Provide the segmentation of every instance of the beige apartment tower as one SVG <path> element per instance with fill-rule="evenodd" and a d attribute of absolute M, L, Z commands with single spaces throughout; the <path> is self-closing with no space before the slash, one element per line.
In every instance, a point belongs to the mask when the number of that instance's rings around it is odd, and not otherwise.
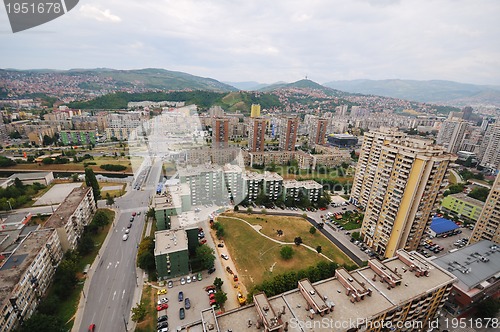
<path fill-rule="evenodd" d="M 264 151 L 265 143 L 265 136 L 266 130 L 267 120 L 263 118 L 254 118 L 250 120 L 248 134 L 248 147 L 250 152 Z"/>
<path fill-rule="evenodd" d="M 316 145 L 324 145 L 325 143 L 327 131 L 328 123 L 328 119 L 315 117 L 311 119 L 309 130 L 309 136 L 308 143 L 310 147 L 314 147 Z"/>
<path fill-rule="evenodd" d="M 475 226 L 470 241 L 471 244 L 484 240 L 490 240 L 500 245 L 500 174 L 498 174 L 489 194 L 481 213 L 480 217 Z"/>
<path fill-rule="evenodd" d="M 298 118 L 294 117 L 288 117 L 283 119 L 282 120 L 279 132 L 280 132 L 279 143 L 279 147 L 281 151 L 295 151 L 295 146 L 297 135 L 297 131 L 299 123 Z"/>
<path fill-rule="evenodd" d="M 416 249 L 431 221 L 431 214 L 442 195 L 442 184 L 446 178 L 449 162 L 456 160 L 456 156 L 445 152 L 443 148 L 432 144 L 429 140 L 401 136 L 386 140 L 372 151 L 379 158 L 368 158 L 369 162 L 365 168 L 373 170 L 363 185 L 355 182 L 364 180 L 362 176 L 355 177 L 354 187 L 367 186 L 371 187 L 366 206 L 366 211 L 361 230 L 362 237 L 365 243 L 378 253 L 388 258 L 394 256 L 398 249 L 412 250 Z M 359 200 L 353 192 L 350 200 Z M 392 135 L 399 136 L 398 132 Z"/>

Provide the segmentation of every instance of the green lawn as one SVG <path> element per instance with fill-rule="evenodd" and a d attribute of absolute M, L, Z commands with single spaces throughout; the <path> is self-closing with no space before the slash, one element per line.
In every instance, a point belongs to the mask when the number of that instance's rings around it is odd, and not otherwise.
<path fill-rule="evenodd" d="M 259 225 L 262 227 L 261 232 L 277 240 L 285 242 L 293 242 L 296 237 L 300 236 L 305 244 L 315 248 L 319 245 L 322 249 L 323 254 L 339 264 L 354 264 L 343 252 L 322 234 L 319 232 L 312 234 L 309 232 L 311 225 L 308 221 L 300 217 L 281 216 L 271 215 L 263 215 L 239 213 L 227 213 L 226 215 L 243 219 L 253 225 Z M 283 231 L 283 236 L 278 236 L 277 231 L 278 229 Z"/>
<path fill-rule="evenodd" d="M 312 265 L 316 265 L 319 261 L 327 261 L 323 257 L 305 247 L 292 245 L 294 252 L 293 258 L 287 261 L 283 260 L 280 256 L 281 245 L 259 235 L 248 225 L 244 222 L 220 216 L 216 219 L 224 226 L 225 231 L 224 242 L 236 266 L 240 279 L 248 290 L 265 280 L 273 277 L 274 275 L 305 268 Z M 285 218 L 278 219 L 274 225 L 278 228 L 273 229 L 270 222 L 266 223 L 262 220 L 257 220 L 259 216 L 242 214 L 228 214 L 229 216 L 242 217 L 252 224 L 258 224 L 263 226 L 262 233 L 284 242 L 292 242 L 295 236 L 300 235 L 304 243 L 315 247 L 321 244 L 324 255 L 334 258 L 337 263 L 341 264 L 345 263 L 354 264 L 339 249 L 335 247 L 322 235 L 318 233 L 313 235 L 309 233 L 309 229 L 306 225 L 307 221 L 296 217 L 296 225 L 286 224 Z M 281 237 L 277 237 L 275 229 L 282 229 L 286 233 Z"/>

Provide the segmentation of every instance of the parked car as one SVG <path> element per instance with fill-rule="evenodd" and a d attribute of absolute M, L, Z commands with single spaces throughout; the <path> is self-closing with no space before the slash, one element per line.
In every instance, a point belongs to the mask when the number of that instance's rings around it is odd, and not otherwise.
<path fill-rule="evenodd" d="M 124 234 L 122 238 L 123 241 L 126 241 L 127 240 L 129 235 L 128 234 Z"/>
<path fill-rule="evenodd" d="M 135 211 L 134 213 L 133 211 L 132 216 L 135 217 L 137 213 Z"/>
<path fill-rule="evenodd" d="M 191 276 L 187 276 L 186 281 L 187 283 L 191 283 L 191 280 L 192 282 Z"/>
<path fill-rule="evenodd" d="M 163 310 L 168 309 L 168 305 L 167 303 L 163 303 L 159 305 L 157 305 L 157 311 L 159 311 Z"/>
<path fill-rule="evenodd" d="M 170 279 L 167 284 L 168 286 L 168 288 L 172 288 L 173 287 L 173 283 Z"/>
<path fill-rule="evenodd" d="M 88 332 L 95 332 L 95 324 L 91 324 L 88 329 Z"/>
<path fill-rule="evenodd" d="M 218 247 L 223 248 L 224 246 L 224 244 L 223 243 L 219 243 L 218 246 Z"/>
<path fill-rule="evenodd" d="M 132 227 L 132 223 L 129 223 L 127 227 L 127 228 L 131 228 Z"/>
<path fill-rule="evenodd" d="M 186 280 L 183 276 L 180 280 L 180 284 L 182 285 L 186 284 Z"/>
<path fill-rule="evenodd" d="M 185 298 L 184 302 L 185 308 L 186 310 L 191 308 L 190 298 L 189 300 L 189 298 Z"/>
<path fill-rule="evenodd" d="M 161 330 L 165 328 L 168 328 L 168 322 L 166 321 L 164 321 L 157 324 L 157 330 Z"/>
<path fill-rule="evenodd" d="M 197 280 L 196 274 L 195 276 L 194 274 L 191 278 L 192 282 L 196 282 Z"/>
<path fill-rule="evenodd" d="M 180 308 L 179 311 L 179 316 L 180 320 L 183 320 L 185 317 L 185 310 L 184 308 Z"/>
<path fill-rule="evenodd" d="M 166 303 L 170 302 L 169 301 L 168 298 L 163 298 L 159 299 L 157 304 L 160 305 Z"/>
<path fill-rule="evenodd" d="M 179 291 L 178 296 L 178 301 L 181 302 L 184 300 L 184 295 L 182 291 Z"/>
<path fill-rule="evenodd" d="M 159 323 L 165 321 L 169 320 L 168 319 L 168 316 L 167 315 L 163 315 L 159 317 L 158 316 L 157 322 Z"/>
<path fill-rule="evenodd" d="M 165 289 L 160 289 L 157 291 L 157 295 L 162 295 L 167 294 L 167 290 Z"/>
<path fill-rule="evenodd" d="M 200 281 L 202 280 L 202 274 L 200 271 L 197 275 L 197 280 Z"/>
<path fill-rule="evenodd" d="M 211 274 L 217 270 L 215 269 L 217 268 L 213 267 L 209 269 L 208 268 L 208 273 Z"/>
<path fill-rule="evenodd" d="M 125 234 L 129 234 L 130 233 L 130 229 L 127 228 L 125 231 Z"/>
<path fill-rule="evenodd" d="M 221 257 L 225 260 L 229 260 L 229 258 L 227 254 L 221 254 Z"/>

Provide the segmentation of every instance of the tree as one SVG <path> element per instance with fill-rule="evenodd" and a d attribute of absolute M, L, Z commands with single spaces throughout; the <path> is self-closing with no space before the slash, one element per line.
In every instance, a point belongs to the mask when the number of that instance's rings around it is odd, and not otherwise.
<path fill-rule="evenodd" d="M 288 246 L 283 246 L 280 251 L 280 255 L 282 259 L 287 260 L 291 259 L 293 257 L 294 253 L 292 247 Z"/>
<path fill-rule="evenodd" d="M 88 233 L 84 233 L 79 242 L 78 247 L 78 251 L 80 255 L 84 256 L 92 252 L 93 249 L 95 245 L 93 238 Z"/>
<path fill-rule="evenodd" d="M 42 141 L 43 146 L 48 146 L 54 143 L 54 142 L 53 138 L 49 137 L 51 136 L 45 135 L 43 137 L 43 143 Z"/>
<path fill-rule="evenodd" d="M 78 177 L 79 177 L 78 173 L 73 173 L 71 176 L 72 181 L 74 182 L 78 182 Z"/>
<path fill-rule="evenodd" d="M 480 187 L 476 187 L 478 188 L 474 188 L 467 196 L 477 199 L 481 201 L 485 202 L 487 198 L 489 193 L 489 189 L 488 188 Z"/>
<path fill-rule="evenodd" d="M 214 280 L 213 284 L 216 288 L 219 292 L 220 291 L 224 282 L 223 282 L 221 278 L 216 277 Z"/>
<path fill-rule="evenodd" d="M 319 244 L 316 248 L 316 250 L 318 254 L 322 252 L 322 248 Z"/>
<path fill-rule="evenodd" d="M 85 178 L 86 184 L 87 186 L 92 188 L 94 199 L 97 202 L 101 197 L 99 185 L 94 173 L 92 169 L 90 168 L 85 168 Z"/>
<path fill-rule="evenodd" d="M 24 185 L 23 185 L 22 181 L 18 178 L 16 177 L 14 181 L 14 186 L 17 188 L 23 188 Z"/>
<path fill-rule="evenodd" d="M 215 293 L 215 299 L 217 303 L 221 306 L 225 306 L 224 305 L 227 300 L 227 294 L 224 292 L 219 290 L 219 291 Z"/>
<path fill-rule="evenodd" d="M 147 212 L 146 215 L 149 218 L 155 218 L 155 210 L 152 206 Z"/>
<path fill-rule="evenodd" d="M 237 205 L 235 205 L 233 210 L 236 212 L 240 211 L 239 210 L 239 206 Z"/>
<path fill-rule="evenodd" d="M 111 197 L 109 193 L 106 193 L 106 205 L 110 206 L 114 204 L 115 202 L 113 197 Z"/>
<path fill-rule="evenodd" d="M 140 268 L 149 272 L 154 272 L 156 267 L 155 263 L 154 250 L 154 240 L 151 236 L 147 236 L 142 239 L 139 245 L 137 257 L 137 263 Z"/>
<path fill-rule="evenodd" d="M 53 294 L 52 294 L 44 298 L 40 304 L 37 308 L 38 313 L 48 315 L 54 315 L 58 309 L 60 300 L 57 295 Z"/>
<path fill-rule="evenodd" d="M 360 232 L 353 232 L 351 235 L 351 237 L 358 241 L 362 239 L 361 238 Z"/>
<path fill-rule="evenodd" d="M 66 330 L 64 323 L 59 317 L 37 313 L 35 313 L 28 319 L 24 322 L 20 329 L 21 332 L 29 332 L 33 331 L 46 332 L 65 332 Z"/>
<path fill-rule="evenodd" d="M 252 213 L 253 211 L 252 207 L 248 207 L 247 209 L 247 213 Z"/>
<path fill-rule="evenodd" d="M 313 226 L 311 226 L 309 230 L 310 235 L 311 234 L 315 234 L 316 232 L 316 228 Z"/>
<path fill-rule="evenodd" d="M 298 245 L 302 244 L 302 240 L 301 237 L 296 237 L 294 238 L 294 242 L 297 246 Z"/>
<path fill-rule="evenodd" d="M 132 308 L 132 317 L 131 317 L 134 322 L 140 322 L 144 320 L 147 314 L 147 307 L 144 301 L 141 301 L 139 304 L 138 302 L 136 306 Z"/>
<path fill-rule="evenodd" d="M 92 222 L 99 227 L 103 227 L 109 224 L 110 221 L 108 216 L 104 211 L 100 210 L 98 210 L 94 216 Z"/>
<path fill-rule="evenodd" d="M 202 265 L 203 269 L 209 269 L 213 267 L 214 265 L 215 260 L 214 249 L 213 249 L 205 244 L 201 245 L 196 248 L 196 256 L 200 261 Z"/>

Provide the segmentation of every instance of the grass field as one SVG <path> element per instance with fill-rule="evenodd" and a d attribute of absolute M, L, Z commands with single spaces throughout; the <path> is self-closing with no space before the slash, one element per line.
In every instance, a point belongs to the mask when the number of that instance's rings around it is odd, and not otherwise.
<path fill-rule="evenodd" d="M 319 232 L 312 234 L 309 232 L 311 225 L 308 221 L 300 217 L 281 216 L 269 215 L 251 215 L 243 213 L 227 213 L 226 215 L 243 219 L 253 225 L 259 225 L 262 227 L 260 232 L 274 239 L 284 242 L 293 242 L 296 237 L 300 236 L 305 244 L 315 248 L 319 245 L 322 249 L 323 254 L 339 264 L 354 264 L 344 253 L 322 234 Z M 283 235 L 278 237 L 277 230 L 283 230 Z"/>
<path fill-rule="evenodd" d="M 293 258 L 287 261 L 283 260 L 280 256 L 281 245 L 259 235 L 248 225 L 244 222 L 220 216 L 217 220 L 224 226 L 225 232 L 224 241 L 238 270 L 239 276 L 246 288 L 249 289 L 274 275 L 283 273 L 288 271 L 302 269 L 327 259 L 304 247 L 292 245 L 294 252 Z M 290 218 L 278 216 L 264 216 L 233 213 L 228 213 L 227 216 L 242 218 L 254 225 L 262 226 L 261 232 L 282 242 L 292 242 L 296 236 L 301 236 L 304 244 L 314 247 L 321 245 L 323 254 L 340 264 L 354 264 L 345 255 L 320 233 L 309 234 L 310 223 L 300 218 L 294 218 L 288 221 Z M 285 232 L 283 236 L 277 237 L 276 229 L 281 229 Z"/>
<path fill-rule="evenodd" d="M 156 332 L 156 323 L 157 313 L 155 309 L 156 297 L 156 293 L 152 291 L 152 287 L 149 285 L 144 285 L 141 300 L 145 305 L 147 309 L 147 314 L 144 320 L 136 324 L 135 332 Z M 133 303 L 133 307 L 137 306 Z"/>
<path fill-rule="evenodd" d="M 116 198 L 114 197 L 119 197 L 125 194 L 125 190 L 126 184 L 122 182 L 99 182 L 99 186 L 101 190 L 101 197 L 105 197 L 108 192 L 110 196 Z M 121 190 L 103 190 L 103 187 L 111 187 L 113 186 L 121 186 Z"/>
<path fill-rule="evenodd" d="M 122 165 L 128 168 L 123 171 L 118 173 L 128 173 L 132 172 L 131 164 L 129 159 L 125 157 L 118 157 L 116 158 L 109 156 L 94 157 L 96 158 L 93 160 L 86 160 L 83 162 L 75 163 L 71 162 L 66 164 L 54 164 L 46 165 L 42 163 L 18 164 L 12 167 L 9 167 L 9 169 L 22 169 L 38 171 L 50 170 L 59 171 L 84 171 L 84 163 L 96 163 L 96 165 L 88 165 L 96 172 L 100 172 L 105 171 L 99 167 L 101 166 L 99 165 L 108 164 Z"/>

